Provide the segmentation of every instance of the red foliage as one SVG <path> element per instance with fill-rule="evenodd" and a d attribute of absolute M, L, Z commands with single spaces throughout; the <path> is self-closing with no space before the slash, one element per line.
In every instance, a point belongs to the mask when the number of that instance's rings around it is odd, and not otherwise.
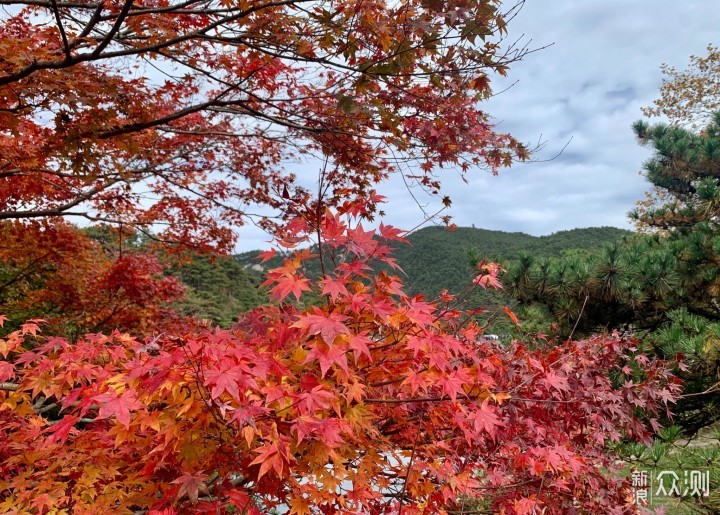
<path fill-rule="evenodd" d="M 34 323 L 0 340 L 0 353 L 13 367 L 6 375 L 0 413 L 0 486 L 2 510 L 61 509 L 102 512 L 142 509 L 155 513 L 206 512 L 230 507 L 253 514 L 286 505 L 292 513 L 364 512 L 369 513 L 417 513 L 450 510 L 462 495 L 490 499 L 496 512 L 528 514 L 536 507 L 550 513 L 632 513 L 628 482 L 613 474 L 613 460 L 604 443 L 626 437 L 647 440 L 651 433 L 638 417 L 638 410 L 651 419 L 677 397 L 680 387 L 665 363 L 634 354 L 633 342 L 610 335 L 531 350 L 516 342 L 505 349 L 479 338 L 482 330 L 464 313 L 404 295 L 398 277 L 368 275 L 363 265 L 370 259 L 390 259 L 387 241 L 348 227 L 339 217 L 327 214 L 320 228 L 332 227 L 337 237 L 328 239 L 323 254 L 338 264 L 323 281 L 306 283 L 319 295 L 330 281 L 340 286 L 328 291 L 325 304 L 305 312 L 283 300 L 291 291 L 276 292 L 282 302 L 247 313 L 232 330 L 206 329 L 142 341 L 120 333 L 87 335 L 74 343 L 40 336 Z M 301 267 L 292 259 L 272 275 L 274 281 L 303 279 Z M 644 371 L 644 379 L 613 385 L 607 374 L 624 375 L 630 362 Z M 297 222 L 293 238 L 302 239 L 304 222 Z M 47 415 L 59 409 L 55 424 Z"/>
<path fill-rule="evenodd" d="M 17 0 L 0 24 L 0 220 L 8 244 L 0 248 L 0 263 L 15 272 L 0 288 L 22 286 L 13 302 L 51 322 L 29 320 L 0 340 L 0 511 L 12 513 L 216 512 L 227 509 L 256 514 L 284 505 L 293 513 L 445 511 L 463 496 L 484 497 L 503 513 L 630 512 L 627 483 L 614 476 L 604 441 L 649 436 L 636 411 L 651 418 L 677 396 L 679 387 L 664 363 L 633 355 L 632 343 L 611 335 L 534 351 L 515 343 L 505 350 L 482 340 L 471 313 L 447 308 L 453 297 L 445 292 L 442 306 L 404 294 L 401 279 L 387 272 L 373 273 L 373 259 L 395 267 L 387 240 L 403 240 L 399 231 L 382 225 L 379 237 L 360 225 L 349 227 L 342 216 L 371 219 L 382 199 L 372 187 L 398 170 L 437 193 L 440 167 L 497 169 L 528 153 L 512 136 L 497 133 L 478 103 L 490 94 L 488 72 L 502 73 L 523 51 L 505 53 L 492 38 L 506 33 L 498 1 L 486 0 L 208 1 L 127 0 L 91 1 Z M 139 229 L 171 246 L 231 250 L 234 232 L 258 203 L 280 212 L 279 227 L 261 217 L 259 224 L 276 229 L 279 245 L 288 249 L 316 237 L 325 274 L 318 282 L 304 276 L 302 265 L 310 252 L 301 252 L 270 273 L 267 283 L 276 302 L 247 314 L 230 330 L 167 326 L 162 302 L 178 294 L 178 283 L 162 278 L 155 258 L 126 252 L 108 256 L 95 242 L 55 220 L 72 216 Z M 309 157 L 321 164 L 318 183 L 310 193 L 282 162 Z M 608 377 L 634 360 L 645 378 L 613 386 Z M 482 287 L 497 286 L 497 266 L 485 265 L 475 282 Z M 325 298 L 324 305 L 301 311 L 294 303 L 308 293 Z M 117 326 L 142 335 L 164 327 L 159 337 L 135 337 L 110 329 Z"/>
<path fill-rule="evenodd" d="M 235 227 L 246 222 L 258 203 L 292 215 L 315 194 L 296 182 L 295 170 L 282 163 L 312 156 L 324 174 L 319 188 L 326 203 L 357 215 L 374 213 L 378 197 L 370 193 L 372 186 L 393 172 L 420 169 L 419 182 L 436 192 L 440 182 L 431 172 L 448 165 L 494 171 L 528 154 L 522 145 L 510 136 L 497 133 L 477 102 L 490 94 L 488 73 L 502 73 L 525 52 L 521 49 L 504 50 L 487 38 L 505 34 L 505 20 L 498 4 L 492 0 L 408 1 L 393 3 L 363 0 L 254 2 L 138 0 L 123 2 L 21 0 L 5 2 L 9 10 L 0 27 L 0 220 L 76 216 L 95 221 L 123 223 L 147 231 L 161 227 L 160 239 L 177 243 L 172 248 L 233 249 Z M 272 220 L 262 217 L 260 223 L 269 228 Z"/>
<path fill-rule="evenodd" d="M 167 303 L 181 296 L 184 288 L 175 278 L 163 276 L 164 266 L 160 264 L 155 256 L 137 251 L 104 250 L 99 243 L 69 224 L 40 222 L 7 222 L 0 224 L 0 239 L 4 242 L 0 249 L 0 299 L 4 312 L 16 323 L 28 317 L 41 317 L 47 322 L 45 330 L 54 334 L 79 335 L 85 332 L 110 331 L 116 328 L 145 332 L 160 331 L 175 327 L 180 318 L 166 307 Z"/>

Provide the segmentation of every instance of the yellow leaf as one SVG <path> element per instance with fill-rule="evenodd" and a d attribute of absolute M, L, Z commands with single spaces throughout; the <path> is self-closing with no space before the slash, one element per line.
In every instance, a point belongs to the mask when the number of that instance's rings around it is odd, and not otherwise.
<path fill-rule="evenodd" d="M 248 445 L 248 447 L 250 447 L 255 436 L 256 431 L 250 426 L 248 425 L 242 428 L 242 435 L 246 441 Z"/>
<path fill-rule="evenodd" d="M 290 509 L 290 514 L 297 514 L 302 515 L 311 513 L 310 508 L 309 500 L 299 496 L 295 496 L 289 501 Z"/>
<path fill-rule="evenodd" d="M 306 361 L 308 352 L 304 349 L 301 347 L 297 347 L 294 351 L 291 356 L 294 362 L 301 364 L 305 363 Z"/>
<path fill-rule="evenodd" d="M 503 402 L 511 398 L 511 395 L 505 392 L 499 392 L 501 393 L 492 394 L 492 398 L 496 401 L 498 405 L 502 405 Z"/>

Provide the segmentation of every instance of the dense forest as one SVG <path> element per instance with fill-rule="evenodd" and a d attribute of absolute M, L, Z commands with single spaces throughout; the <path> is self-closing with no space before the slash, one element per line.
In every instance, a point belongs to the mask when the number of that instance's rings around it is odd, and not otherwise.
<path fill-rule="evenodd" d="M 466 227 L 458 227 L 451 230 L 444 227 L 428 227 L 416 231 L 407 236 L 408 244 L 396 244 L 394 256 L 403 272 L 403 276 L 408 292 L 434 298 L 443 288 L 457 293 L 465 288 L 474 277 L 473 262 L 484 257 L 490 261 L 505 262 L 514 259 L 525 253 L 540 256 L 558 256 L 571 249 L 597 250 L 606 243 L 615 243 L 632 232 L 612 227 L 576 229 L 558 232 L 551 235 L 537 237 L 522 233 L 512 233 Z M 282 264 L 282 257 L 277 257 L 259 267 L 258 251 L 239 254 L 236 259 L 248 269 L 271 268 Z M 320 272 L 319 262 L 310 260 L 306 265 L 309 276 L 317 276 Z"/>
<path fill-rule="evenodd" d="M 170 268 L 167 273 L 179 278 L 185 287 L 184 299 L 173 303 L 173 307 L 182 315 L 208 320 L 223 327 L 229 327 L 243 313 L 266 302 L 268 298 L 264 289 L 259 286 L 265 279 L 264 275 L 249 267 L 245 268 L 235 256 L 211 260 L 203 256 L 195 256 L 191 262 L 178 267 Z"/>

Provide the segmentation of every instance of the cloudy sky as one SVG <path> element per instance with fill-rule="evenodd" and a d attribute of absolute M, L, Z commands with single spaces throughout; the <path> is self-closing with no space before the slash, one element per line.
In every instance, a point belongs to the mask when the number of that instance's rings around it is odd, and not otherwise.
<path fill-rule="evenodd" d="M 495 177 L 482 172 L 469 175 L 469 186 L 451 173 L 444 180 L 445 193 L 454 200 L 450 213 L 457 225 L 543 235 L 570 228 L 608 225 L 630 229 L 627 214 L 648 187 L 638 172 L 650 152 L 636 144 L 630 125 L 641 117 L 640 107 L 650 105 L 657 96 L 662 76 L 658 68 L 663 62 L 684 69 L 691 54 L 702 55 L 708 43 L 720 44 L 718 2 L 706 0 L 527 0 L 521 12 L 509 25 L 510 39 L 522 38 L 532 48 L 553 45 L 514 64 L 507 79 L 499 78 L 493 82 L 495 92 L 516 84 L 487 103 L 487 111 L 496 119 L 499 129 L 533 145 L 540 140 L 546 142 L 544 149 L 535 156 L 536 162 L 516 166 Z M 389 198 L 385 222 L 408 230 L 422 221 L 424 215 L 400 180 L 391 181 L 379 190 Z M 241 234 L 240 251 L 267 246 L 267 236 L 250 227 Z M 428 212 L 435 212 L 440 203 L 415 190 L 415 195 Z"/>

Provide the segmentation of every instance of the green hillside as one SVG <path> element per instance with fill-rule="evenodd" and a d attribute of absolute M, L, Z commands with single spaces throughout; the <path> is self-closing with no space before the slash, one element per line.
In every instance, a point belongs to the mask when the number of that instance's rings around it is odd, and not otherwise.
<path fill-rule="evenodd" d="M 473 277 L 471 266 L 472 259 L 485 257 L 491 260 L 502 262 L 517 258 L 524 252 L 540 256 L 560 256 L 562 252 L 571 249 L 589 249 L 600 248 L 603 243 L 618 241 L 632 232 L 612 227 L 576 229 L 558 232 L 548 236 L 537 237 L 522 233 L 512 233 L 464 227 L 451 231 L 441 227 L 428 227 L 415 232 L 408 237 L 410 245 L 397 245 L 395 257 L 406 274 L 407 291 L 413 294 L 420 293 L 432 297 L 444 288 L 456 292 L 463 289 Z M 259 269 L 257 257 L 258 250 L 237 255 L 238 262 L 248 270 Z M 317 261 L 306 262 L 306 273 L 311 277 L 320 273 Z M 282 256 L 278 256 L 264 264 L 264 270 L 282 265 Z"/>
<path fill-rule="evenodd" d="M 558 256 L 571 249 L 592 249 L 601 247 L 604 243 L 618 241 L 632 232 L 610 227 L 576 229 L 539 237 L 524 234 L 469 228 L 459 228 L 453 231 L 438 227 L 427 227 L 408 236 L 410 245 L 397 245 L 395 256 L 405 273 L 406 291 L 411 294 L 423 294 L 427 297 L 433 297 L 444 288 L 457 293 L 467 286 L 473 277 L 472 262 L 483 258 L 504 263 L 519 258 L 524 252 L 536 256 Z M 212 263 L 200 256 L 190 264 L 173 271 L 187 287 L 186 298 L 174 305 L 183 314 L 207 319 L 224 326 L 231 324 L 239 314 L 267 301 L 267 294 L 258 286 L 264 279 L 264 271 L 282 265 L 283 257 L 278 256 L 260 266 L 257 256 L 260 251 L 252 251 Z M 488 292 L 476 292 L 469 301 L 478 305 L 488 306 L 510 302 L 506 295 Z M 312 277 L 320 274 L 319 260 L 311 260 L 306 263 L 306 274 Z"/>
<path fill-rule="evenodd" d="M 402 246 L 397 249 L 396 257 L 407 275 L 406 282 L 410 293 L 421 293 L 431 296 L 446 288 L 452 291 L 461 291 L 472 278 L 471 261 L 483 257 L 493 261 L 504 262 L 518 258 L 523 252 L 538 256 L 560 256 L 562 252 L 572 249 L 589 249 L 600 248 L 603 243 L 618 241 L 632 232 L 612 227 L 586 228 L 558 232 L 551 235 L 537 237 L 522 233 L 513 233 L 471 228 L 458 228 L 452 232 L 440 227 L 429 227 L 413 233 L 408 239 L 412 246 Z"/>
<path fill-rule="evenodd" d="M 186 287 L 185 298 L 172 306 L 181 314 L 211 321 L 222 326 L 229 326 L 236 320 L 238 315 L 266 302 L 268 297 L 259 286 L 264 279 L 263 274 L 250 267 L 246 267 L 233 257 L 218 259 L 213 262 L 204 257 L 196 256 L 191 263 L 169 271 L 173 275 L 177 276 Z"/>

